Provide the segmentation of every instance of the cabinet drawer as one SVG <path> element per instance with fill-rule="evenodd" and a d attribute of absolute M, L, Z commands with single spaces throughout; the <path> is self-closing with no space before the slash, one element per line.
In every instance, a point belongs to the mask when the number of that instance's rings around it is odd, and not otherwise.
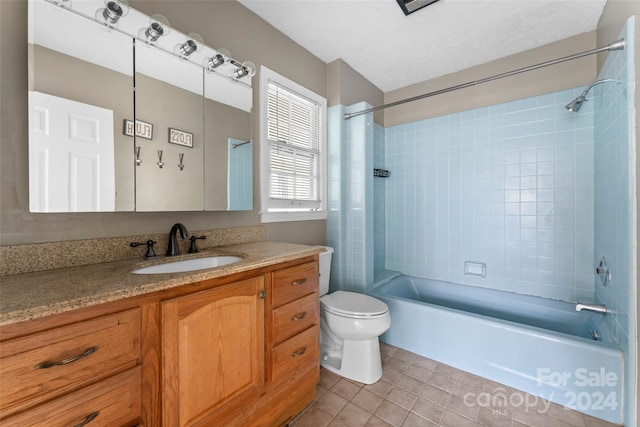
<path fill-rule="evenodd" d="M 140 417 L 141 411 L 141 367 L 136 367 L 132 369 L 72 393 L 53 400 L 3 420 L 2 425 L 8 427 L 49 426 L 47 427 L 84 425 L 91 426 L 117 426 L 134 425 Z"/>
<path fill-rule="evenodd" d="M 319 304 L 318 294 L 315 292 L 302 298 L 295 300 L 277 308 L 272 311 L 271 323 L 272 337 L 273 343 L 278 343 L 304 330 L 318 322 Z"/>
<path fill-rule="evenodd" d="M 110 315 L 85 321 L 5 342 L 0 347 L 0 377 L 2 381 L 2 387 L 0 391 L 0 418 L 17 411 L 76 389 L 136 365 L 140 358 L 140 312 L 138 308 Z"/>
<path fill-rule="evenodd" d="M 272 296 L 271 302 L 274 307 L 291 301 L 318 290 L 318 268 L 317 263 L 312 262 L 280 270 L 273 273 Z"/>
<path fill-rule="evenodd" d="M 276 346 L 271 351 L 272 359 L 272 375 L 271 377 L 274 382 L 284 378 L 291 378 L 318 364 L 319 350 L 319 328 L 317 324 L 297 335 L 282 343 Z"/>

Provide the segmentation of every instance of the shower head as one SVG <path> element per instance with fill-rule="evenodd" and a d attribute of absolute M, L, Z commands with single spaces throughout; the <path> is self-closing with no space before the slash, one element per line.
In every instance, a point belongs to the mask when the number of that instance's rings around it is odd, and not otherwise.
<path fill-rule="evenodd" d="M 584 90 L 580 96 L 575 99 L 565 106 L 566 109 L 572 112 L 578 112 L 585 101 L 587 101 L 586 97 L 590 89 L 596 85 L 603 83 L 613 81 L 617 81 L 614 79 L 603 79 L 595 82 L 590 85 Z"/>
<path fill-rule="evenodd" d="M 587 100 L 583 94 L 572 101 L 568 104 L 567 104 L 565 108 L 570 111 L 573 112 L 578 112 L 582 105 Z"/>

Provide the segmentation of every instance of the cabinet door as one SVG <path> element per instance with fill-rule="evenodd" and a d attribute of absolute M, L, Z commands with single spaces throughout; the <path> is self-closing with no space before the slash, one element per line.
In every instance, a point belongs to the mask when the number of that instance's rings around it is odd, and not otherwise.
<path fill-rule="evenodd" d="M 163 381 L 164 425 L 175 426 L 208 425 L 215 419 L 215 425 L 221 425 L 243 407 L 252 403 L 263 391 L 265 378 L 264 300 L 259 294 L 264 288 L 264 277 L 257 277 L 167 301 L 162 303 Z"/>

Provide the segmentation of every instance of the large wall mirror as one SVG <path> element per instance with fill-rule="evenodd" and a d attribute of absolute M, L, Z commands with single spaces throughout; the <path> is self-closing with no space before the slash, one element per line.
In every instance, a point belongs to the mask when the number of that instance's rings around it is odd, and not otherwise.
<path fill-rule="evenodd" d="M 251 210 L 253 196 L 251 122 L 252 97 L 251 78 L 255 71 L 253 64 L 236 62 L 226 51 L 209 48 L 197 34 L 186 34 L 170 27 L 167 19 L 156 15 L 149 17 L 119 1 L 101 0 L 29 0 L 29 169 L 30 211 L 35 212 L 71 212 Z"/>

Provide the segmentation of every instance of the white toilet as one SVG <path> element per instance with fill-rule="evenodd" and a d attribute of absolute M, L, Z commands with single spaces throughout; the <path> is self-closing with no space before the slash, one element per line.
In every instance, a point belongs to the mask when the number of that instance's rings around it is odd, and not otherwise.
<path fill-rule="evenodd" d="M 321 333 L 320 364 L 325 368 L 344 377 L 361 383 L 370 384 L 374 383 L 382 377 L 382 368 L 379 341 L 378 337 L 390 328 L 390 316 L 387 305 L 382 301 L 367 295 L 355 292 L 337 291 L 328 295 L 331 263 L 333 248 L 325 247 L 327 251 L 320 254 L 320 307 Z"/>

